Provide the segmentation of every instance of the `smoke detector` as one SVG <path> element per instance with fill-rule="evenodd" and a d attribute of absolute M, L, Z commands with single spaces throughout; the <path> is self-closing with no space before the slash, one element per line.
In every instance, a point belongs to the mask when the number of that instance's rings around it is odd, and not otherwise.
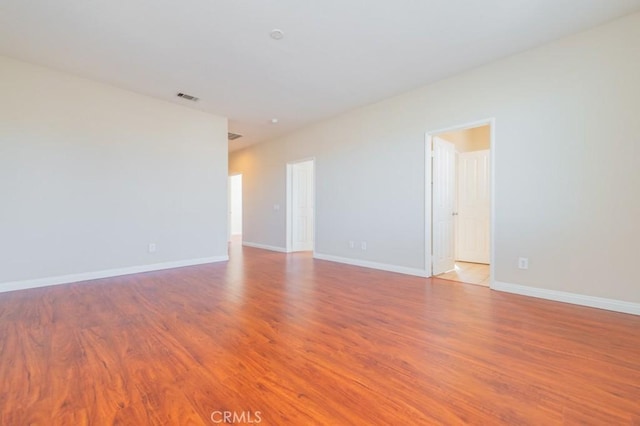
<path fill-rule="evenodd" d="M 283 39 L 284 35 L 283 31 L 279 29 L 273 29 L 270 33 L 270 37 L 275 40 L 279 40 Z"/>

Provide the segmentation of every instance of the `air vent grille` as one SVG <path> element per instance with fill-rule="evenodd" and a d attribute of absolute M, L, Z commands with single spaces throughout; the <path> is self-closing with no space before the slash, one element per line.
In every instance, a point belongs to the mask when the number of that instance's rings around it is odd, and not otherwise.
<path fill-rule="evenodd" d="M 232 141 L 242 137 L 242 135 L 237 134 L 229 132 L 228 133 L 228 140 L 230 140 Z"/>
<path fill-rule="evenodd" d="M 199 98 L 188 94 L 182 93 L 178 93 L 177 96 L 181 98 L 195 102 L 199 100 Z"/>

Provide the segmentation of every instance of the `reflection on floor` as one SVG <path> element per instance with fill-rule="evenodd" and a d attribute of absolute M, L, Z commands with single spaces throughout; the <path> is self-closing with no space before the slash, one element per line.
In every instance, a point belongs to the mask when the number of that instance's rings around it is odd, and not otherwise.
<path fill-rule="evenodd" d="M 489 286 L 490 268 L 488 264 L 483 264 L 463 262 L 456 261 L 455 266 L 455 270 L 450 272 L 444 273 L 437 276 L 439 278 L 461 282 L 486 286 Z"/>

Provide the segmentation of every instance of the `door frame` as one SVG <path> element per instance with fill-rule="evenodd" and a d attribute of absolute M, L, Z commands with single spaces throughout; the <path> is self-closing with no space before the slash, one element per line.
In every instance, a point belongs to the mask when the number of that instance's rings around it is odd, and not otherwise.
<path fill-rule="evenodd" d="M 316 252 L 317 228 L 316 213 L 317 209 L 316 172 L 316 157 L 308 157 L 288 162 L 287 161 L 286 168 L 286 222 L 285 226 L 286 232 L 285 238 L 286 246 L 286 253 L 293 253 L 293 220 L 292 191 L 293 167 L 297 164 L 311 161 L 313 165 L 312 183 L 313 189 L 313 246 L 312 250 L 314 258 Z"/>
<path fill-rule="evenodd" d="M 496 144 L 495 135 L 496 121 L 494 117 L 427 131 L 425 137 L 425 173 L 424 180 L 425 184 L 424 227 L 425 255 L 425 270 L 427 278 L 433 276 L 433 231 L 432 202 L 432 156 L 433 136 L 446 132 L 462 130 L 489 125 L 490 127 L 490 189 L 491 193 L 490 202 L 490 280 L 489 288 L 493 287 L 495 279 L 495 200 L 496 196 L 495 189 L 495 170 Z"/>

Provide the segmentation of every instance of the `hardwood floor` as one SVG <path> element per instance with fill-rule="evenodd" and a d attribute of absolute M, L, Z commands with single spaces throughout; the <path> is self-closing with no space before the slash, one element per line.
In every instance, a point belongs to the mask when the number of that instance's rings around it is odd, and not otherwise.
<path fill-rule="evenodd" d="M 237 424 L 294 425 L 537 424 L 640 424 L 640 317 L 495 292 L 483 287 L 435 279 L 429 280 L 315 260 L 307 254 L 288 255 L 235 246 L 230 262 L 0 294 L 0 424 L 5 425 L 148 425 L 206 425 L 228 420 Z"/>
<path fill-rule="evenodd" d="M 473 263 L 457 261 L 455 263 L 455 270 L 450 272 L 444 273 L 437 276 L 437 278 L 461 282 L 469 284 L 474 284 L 486 286 L 490 286 L 490 266 L 486 264 Z"/>

